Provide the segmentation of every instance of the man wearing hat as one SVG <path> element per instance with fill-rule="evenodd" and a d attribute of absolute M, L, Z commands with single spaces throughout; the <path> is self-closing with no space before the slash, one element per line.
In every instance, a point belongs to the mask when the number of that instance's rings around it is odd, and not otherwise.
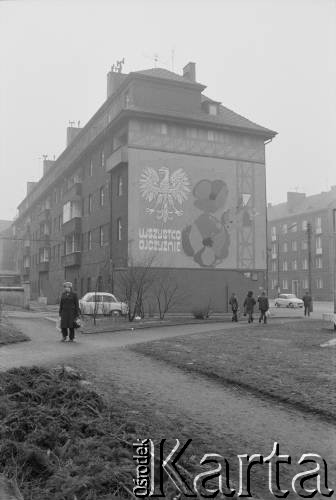
<path fill-rule="evenodd" d="M 73 343 L 74 337 L 74 323 L 76 319 L 80 315 L 79 304 L 77 294 L 72 291 L 72 282 L 65 282 L 63 285 L 63 292 L 60 300 L 59 315 L 61 319 L 62 342 L 65 342 L 67 340 L 68 332 L 69 330 L 69 341 Z"/>

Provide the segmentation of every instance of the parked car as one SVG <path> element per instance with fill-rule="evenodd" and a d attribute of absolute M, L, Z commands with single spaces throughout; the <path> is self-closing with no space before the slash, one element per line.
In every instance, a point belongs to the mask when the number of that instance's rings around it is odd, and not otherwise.
<path fill-rule="evenodd" d="M 102 292 L 87 292 L 79 301 L 79 303 L 81 314 L 94 315 L 92 314 L 103 315 L 109 315 L 113 314 L 126 315 L 128 312 L 128 307 L 126 303 L 118 300 L 113 294 Z"/>
<path fill-rule="evenodd" d="M 300 308 L 304 307 L 303 306 L 303 302 L 301 299 L 297 298 L 295 294 L 280 294 L 278 298 L 275 299 L 275 306 L 278 307 Z"/>

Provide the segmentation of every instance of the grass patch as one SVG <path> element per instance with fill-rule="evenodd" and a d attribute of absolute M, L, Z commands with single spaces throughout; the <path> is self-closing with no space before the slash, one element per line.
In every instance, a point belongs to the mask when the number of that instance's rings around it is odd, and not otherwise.
<path fill-rule="evenodd" d="M 134 409 L 134 402 L 113 394 L 108 404 L 93 388 L 88 382 L 82 380 L 77 370 L 60 368 L 52 370 L 37 367 L 13 369 L 0 374 L 0 473 L 4 473 L 7 477 L 15 477 L 24 498 L 38 500 L 105 500 L 133 498 L 131 494 L 136 467 L 133 457 L 132 443 L 138 438 L 145 438 L 151 435 L 149 418 L 140 424 L 142 412 Z"/>
<path fill-rule="evenodd" d="M 163 361 L 189 372 L 195 372 L 224 384 L 247 390 L 252 393 L 294 406 L 306 411 L 316 413 L 329 420 L 336 417 L 334 391 L 336 367 L 335 352 L 332 348 L 321 348 L 320 344 L 330 339 L 331 330 L 326 330 L 324 322 L 315 320 L 303 321 L 278 322 L 274 320 L 272 324 L 264 325 L 255 324 L 212 333 L 201 334 L 132 345 L 127 348 Z"/>
<path fill-rule="evenodd" d="M 6 319 L 2 318 L 0 322 L 0 346 L 13 343 L 22 342 L 30 340 L 28 336 L 23 333 L 15 327 Z"/>

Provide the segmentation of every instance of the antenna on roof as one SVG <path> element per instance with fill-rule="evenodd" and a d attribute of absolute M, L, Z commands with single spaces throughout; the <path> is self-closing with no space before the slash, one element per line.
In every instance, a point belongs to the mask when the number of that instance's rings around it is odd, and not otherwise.
<path fill-rule="evenodd" d="M 156 52 L 154 55 L 154 65 L 155 69 L 157 67 L 157 63 L 159 58 L 159 56 Z"/>
<path fill-rule="evenodd" d="M 75 123 L 75 121 L 70 121 L 69 119 L 69 127 L 74 127 Z"/>

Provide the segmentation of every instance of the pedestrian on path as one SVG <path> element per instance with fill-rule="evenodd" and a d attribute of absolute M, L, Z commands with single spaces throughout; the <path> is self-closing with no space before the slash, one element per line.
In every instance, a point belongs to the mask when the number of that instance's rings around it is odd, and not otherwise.
<path fill-rule="evenodd" d="M 229 303 L 231 307 L 232 311 L 232 322 L 238 322 L 238 309 L 239 307 L 237 298 L 235 293 L 232 293 L 231 297 L 230 298 Z"/>
<path fill-rule="evenodd" d="M 302 299 L 304 304 L 304 316 L 310 316 L 310 314 L 312 306 L 312 298 L 308 291 L 306 291 L 306 292 Z"/>
<path fill-rule="evenodd" d="M 246 298 L 245 298 L 243 306 L 244 308 L 244 315 L 247 315 L 248 317 L 248 323 L 252 323 L 254 319 L 253 317 L 254 307 L 256 305 L 256 301 L 254 297 L 253 296 L 253 291 L 249 291 Z"/>
<path fill-rule="evenodd" d="M 259 323 L 263 322 L 262 321 L 266 324 L 267 322 L 267 318 L 266 314 L 269 309 L 269 301 L 267 296 L 266 295 L 265 291 L 263 291 L 261 295 L 261 296 L 258 297 L 259 308 L 260 312 Z"/>
<path fill-rule="evenodd" d="M 72 291 L 72 282 L 65 282 L 63 286 L 64 288 L 60 301 L 59 314 L 61 319 L 60 323 L 62 335 L 62 341 L 65 342 L 69 332 L 69 341 L 73 343 L 75 335 L 74 331 L 75 327 L 75 320 L 80 316 L 79 304 L 77 294 Z"/>

